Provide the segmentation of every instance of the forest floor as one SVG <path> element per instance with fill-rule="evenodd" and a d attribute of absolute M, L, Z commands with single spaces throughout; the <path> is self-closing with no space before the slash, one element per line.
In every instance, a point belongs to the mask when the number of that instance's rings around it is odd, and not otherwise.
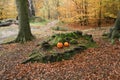
<path fill-rule="evenodd" d="M 103 39 L 101 35 L 105 32 L 109 30 L 110 27 L 107 27 L 99 29 L 87 29 L 82 31 L 89 34 L 92 34 L 94 39 L 98 45 L 98 47 L 94 48 L 90 48 L 86 50 L 80 54 L 76 54 L 71 60 L 66 60 L 59 62 L 45 64 L 43 63 L 33 63 L 21 64 L 21 62 L 27 59 L 31 51 L 36 48 L 36 45 L 42 41 L 43 41 L 43 36 L 48 36 L 53 34 L 55 33 L 66 32 L 64 31 L 53 31 L 51 28 L 43 29 L 43 33 L 39 33 L 41 34 L 45 34 L 42 36 L 38 34 L 39 29 L 41 31 L 42 28 L 37 27 L 38 29 L 37 33 L 36 31 L 34 32 L 38 38 L 36 40 L 22 44 L 16 43 L 12 44 L 8 44 L 0 45 L 0 80 L 120 80 L 120 42 L 117 42 L 113 45 L 108 41 L 104 39 Z M 54 23 L 47 24 L 50 25 L 54 26 L 55 25 L 51 25 L 57 22 L 54 22 Z"/>

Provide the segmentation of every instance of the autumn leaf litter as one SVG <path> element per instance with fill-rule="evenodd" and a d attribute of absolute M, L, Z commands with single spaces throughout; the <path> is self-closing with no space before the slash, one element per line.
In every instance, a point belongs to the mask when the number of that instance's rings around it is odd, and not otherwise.
<path fill-rule="evenodd" d="M 59 62 L 50 63 L 46 64 L 42 63 L 33 63 L 21 64 L 21 62 L 27 59 L 31 51 L 35 48 L 36 48 L 37 43 L 42 39 L 38 39 L 34 41 L 26 43 L 27 44 L 18 44 L 2 45 L 2 47 L 0 47 L 0 51 L 4 53 L 0 57 L 0 80 L 90 80 L 88 79 L 97 80 L 120 80 L 120 42 L 116 42 L 116 43 L 117 44 L 113 45 L 108 42 L 107 42 L 100 37 L 100 38 L 95 35 L 93 39 L 97 42 L 98 46 L 97 48 L 90 48 L 79 54 L 77 54 L 70 60 L 66 60 Z M 100 31 L 95 30 L 94 33 L 98 33 L 98 35 Z M 87 33 L 93 34 L 93 32 L 89 32 Z"/>

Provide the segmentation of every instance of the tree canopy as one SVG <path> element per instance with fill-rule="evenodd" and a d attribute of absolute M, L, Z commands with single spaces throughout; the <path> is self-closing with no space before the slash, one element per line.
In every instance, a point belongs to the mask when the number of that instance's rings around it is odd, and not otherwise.
<path fill-rule="evenodd" d="M 58 18 L 63 21 L 68 22 L 78 22 L 86 20 L 84 19 L 89 19 L 90 24 L 91 23 L 95 21 L 99 18 L 100 11 L 101 9 L 101 18 L 103 19 L 107 17 L 109 17 L 116 18 L 117 13 L 120 8 L 120 1 L 118 0 L 96 0 L 98 1 L 92 0 L 32 0 L 33 5 L 32 6 L 34 7 L 36 14 L 36 16 L 39 16 L 45 18 L 54 19 Z M 16 17 L 17 13 L 16 11 L 15 4 L 14 0 L 5 1 L 7 0 L 2 0 L 0 3 L 0 16 L 1 14 L 0 19 L 3 18 L 7 18 Z M 9 11 L 9 13 L 5 13 L 8 11 Z M 91 18 L 92 20 L 92 21 L 90 20 Z M 10 6 L 12 7 L 7 7 Z M 100 4 L 101 2 L 101 6 Z M 7 5 L 4 5 L 5 4 Z"/>

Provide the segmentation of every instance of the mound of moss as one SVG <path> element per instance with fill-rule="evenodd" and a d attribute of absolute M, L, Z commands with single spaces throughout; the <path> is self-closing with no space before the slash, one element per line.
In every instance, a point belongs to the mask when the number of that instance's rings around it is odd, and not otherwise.
<path fill-rule="evenodd" d="M 95 47 L 96 45 L 96 44 L 93 39 L 92 36 L 93 35 L 83 34 L 83 33 L 79 31 L 75 31 L 75 32 L 66 33 L 56 34 L 50 37 L 45 41 L 44 41 L 38 45 L 38 47 L 33 51 L 29 57 L 30 58 L 25 61 L 22 63 L 35 62 L 44 62 L 42 63 L 54 62 L 58 61 L 67 60 L 71 58 L 71 57 L 77 53 L 81 53 L 84 50 L 90 47 Z M 69 42 L 70 46 L 68 47 L 64 47 L 60 49 L 56 47 L 56 46 L 58 42 L 63 42 L 61 43 L 68 42 Z"/>
<path fill-rule="evenodd" d="M 81 37 L 82 37 L 82 32 L 78 31 L 73 32 L 64 34 L 63 33 L 59 34 L 56 34 L 52 36 L 49 40 L 50 44 L 54 46 L 55 45 L 59 42 L 64 42 L 62 43 L 67 42 L 73 42 L 71 41 L 76 40 Z"/>

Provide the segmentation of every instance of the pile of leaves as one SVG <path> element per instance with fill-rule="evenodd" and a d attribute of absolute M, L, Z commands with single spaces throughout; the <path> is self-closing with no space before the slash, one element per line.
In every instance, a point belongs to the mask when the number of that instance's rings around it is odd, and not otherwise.
<path fill-rule="evenodd" d="M 39 43 L 38 47 L 34 50 L 33 51 L 27 60 L 22 63 L 35 62 L 44 62 L 42 63 L 54 62 L 58 61 L 67 60 L 69 59 L 74 55 L 79 52 L 79 53 L 86 49 L 90 47 L 92 47 L 96 46 L 96 45 L 92 37 L 92 35 L 84 34 L 83 33 L 79 31 L 74 31 L 76 32 L 64 33 L 60 34 L 56 34 L 48 38 L 48 40 L 44 41 L 40 44 Z M 70 46 L 68 47 L 62 48 L 60 49 L 56 47 L 56 46 L 58 42 L 63 42 L 61 43 L 68 42 L 69 42 Z"/>

